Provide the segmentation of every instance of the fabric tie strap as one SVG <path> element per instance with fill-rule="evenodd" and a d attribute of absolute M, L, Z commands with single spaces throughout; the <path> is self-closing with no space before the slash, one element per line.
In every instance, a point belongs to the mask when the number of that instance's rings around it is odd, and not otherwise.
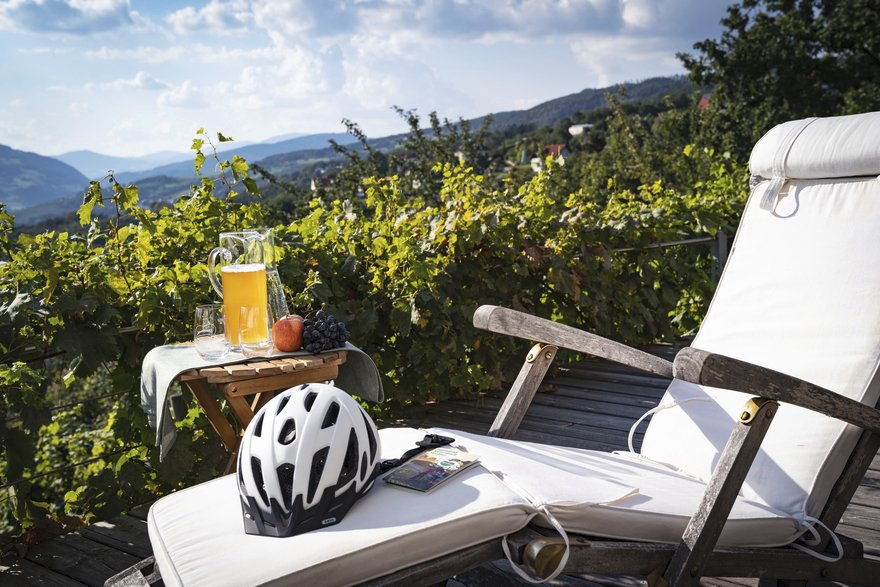
<path fill-rule="evenodd" d="M 765 210 L 771 211 L 775 208 L 775 204 L 780 193 L 787 180 L 785 168 L 786 161 L 790 151 L 796 140 L 806 127 L 819 118 L 813 117 L 798 121 L 791 125 L 775 154 L 772 166 L 772 175 L 766 188 L 762 198 L 760 207 Z"/>

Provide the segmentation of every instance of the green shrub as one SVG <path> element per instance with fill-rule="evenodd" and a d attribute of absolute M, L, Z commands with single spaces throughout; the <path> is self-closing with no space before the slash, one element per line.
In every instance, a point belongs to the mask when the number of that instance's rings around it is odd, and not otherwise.
<path fill-rule="evenodd" d="M 471 315 L 480 304 L 504 305 L 567 322 L 624 342 L 641 343 L 682 335 L 698 325 L 714 286 L 712 260 L 707 247 L 645 248 L 658 243 L 734 230 L 744 197 L 742 171 L 711 152 L 688 150 L 683 155 L 709 170 L 705 182 L 677 191 L 658 181 L 631 189 L 608 182 L 601 194 L 586 188 L 563 190 L 565 169 L 548 160 L 547 169 L 519 186 L 509 182 L 497 188 L 463 165 L 439 164 L 431 172 L 440 182 L 436 198 L 411 197 L 399 176 L 364 179 L 364 199 L 312 201 L 306 216 L 277 228 L 279 269 L 294 311 L 306 315 L 323 305 L 350 325 L 354 343 L 373 356 L 384 378 L 388 401 L 375 409 L 392 414 L 410 404 L 485 391 L 513 375 L 524 354 L 524 343 L 474 330 Z M 4 525 L 25 527 L 44 510 L 104 518 L 174 489 L 212 477 L 224 459 L 222 449 L 196 405 L 178 424 L 182 432 L 169 458 L 160 465 L 140 403 L 138 383 L 143 356 L 156 345 L 190 339 L 193 308 L 212 299 L 204 260 L 222 231 L 263 224 L 265 211 L 259 202 L 244 204 L 234 197 L 237 186 L 256 191 L 243 159 L 218 163 L 231 177 L 207 178 L 172 206 L 154 211 L 138 207 L 138 189 L 107 178 L 108 196 L 97 181 L 88 192 L 79 216 L 86 229 L 82 235 L 50 232 L 9 241 L 13 220 L 0 210 L 0 241 L 8 261 L 0 267 L 0 387 L 3 428 Z M 106 418 L 98 425 L 90 408 L 54 409 L 65 397 L 101 397 Z M 91 214 L 95 206 L 107 203 L 115 213 L 103 224 Z M 87 462 L 58 472 L 73 458 Z M 194 146 L 198 154 L 206 142 L 198 138 Z"/>

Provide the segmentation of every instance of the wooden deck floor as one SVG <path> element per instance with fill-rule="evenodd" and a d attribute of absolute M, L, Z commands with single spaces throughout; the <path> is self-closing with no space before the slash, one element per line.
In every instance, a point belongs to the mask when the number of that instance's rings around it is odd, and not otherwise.
<path fill-rule="evenodd" d="M 626 449 L 629 426 L 647 410 L 657 404 L 667 384 L 666 380 L 600 361 L 587 361 L 575 367 L 563 370 L 552 377 L 549 390 L 538 394 L 516 437 L 523 440 L 602 450 Z M 108 522 L 99 523 L 32 548 L 23 559 L 8 556 L 0 560 L 0 585 L 54 585 L 65 586 L 100 585 L 109 577 L 151 555 L 145 520 L 146 511 L 140 510 Z M 428 406 L 402 420 L 400 424 L 450 427 L 478 433 L 486 432 L 503 398 L 502 394 L 490 394 L 473 401 L 448 401 Z M 880 458 L 876 458 L 837 531 L 864 542 L 866 553 L 880 558 Z M 495 561 L 450 580 L 449 587 L 485 587 L 497 585 L 528 585 L 511 573 L 506 561 Z M 639 577 L 607 576 L 566 576 L 553 584 L 585 587 L 645 585 Z M 751 585 L 755 582 L 705 579 L 703 584 L 724 586 Z M 636 448 L 641 444 L 640 430 L 635 437 Z"/>

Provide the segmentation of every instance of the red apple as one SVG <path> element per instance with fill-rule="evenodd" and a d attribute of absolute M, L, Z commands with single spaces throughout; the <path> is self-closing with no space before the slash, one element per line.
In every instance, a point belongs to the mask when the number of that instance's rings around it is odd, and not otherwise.
<path fill-rule="evenodd" d="M 302 346 L 304 326 L 304 319 L 298 315 L 287 315 L 277 320 L 274 324 L 272 330 L 274 345 L 279 351 L 288 352 L 299 350 Z"/>

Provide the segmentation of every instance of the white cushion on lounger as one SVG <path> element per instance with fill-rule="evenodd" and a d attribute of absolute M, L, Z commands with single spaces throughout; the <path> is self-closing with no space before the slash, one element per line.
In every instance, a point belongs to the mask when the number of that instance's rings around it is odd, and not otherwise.
<path fill-rule="evenodd" d="M 351 509 L 341 523 L 327 528 L 288 538 L 245 535 L 235 474 L 174 493 L 156 502 L 149 511 L 149 532 L 154 554 L 166 585 L 244 586 L 265 584 L 286 577 L 303 585 L 345 585 L 379 576 L 414 563 L 507 534 L 525 526 L 533 507 L 484 469 L 475 468 L 428 496 L 387 486 L 380 481 Z M 411 429 L 382 430 L 383 458 L 396 458 L 424 437 L 424 432 Z"/>
<path fill-rule="evenodd" d="M 880 158 L 880 143 L 876 138 L 880 133 L 880 111 L 862 114 L 822 118 L 812 121 L 801 131 L 787 155 L 781 160 L 785 178 L 798 179 L 837 178 L 877 175 Z M 772 177 L 777 154 L 784 144 L 788 133 L 800 126 L 803 121 L 788 121 L 771 129 L 758 141 L 752 151 L 750 159 L 750 170 L 752 174 L 766 178 Z"/>
<path fill-rule="evenodd" d="M 773 200 L 772 210 L 760 207 L 773 182 L 761 181 L 750 198 L 719 285 L 693 346 L 786 373 L 872 406 L 877 402 L 880 386 L 877 374 L 880 363 L 880 267 L 877 263 L 877 220 L 880 216 L 880 140 L 880 112 L 863 116 L 820 119 L 805 127 L 786 158 L 776 153 L 792 122 L 770 132 L 756 145 L 750 164 L 753 172 L 768 177 L 774 160 L 785 160 L 786 175 L 813 179 L 791 179 Z M 809 410 L 782 403 L 745 483 L 742 494 L 798 519 L 819 515 L 862 430 Z M 641 454 L 702 479 L 708 479 L 749 396 L 674 380 L 661 404 L 676 407 L 654 414 L 645 434 Z M 848 178 L 841 176 L 867 174 L 871 177 Z M 815 179 L 821 172 L 834 179 Z"/>
<path fill-rule="evenodd" d="M 703 490 L 703 484 L 665 467 L 634 457 L 497 439 L 450 430 L 436 430 L 456 438 L 456 446 L 480 455 L 483 465 L 466 472 L 427 496 L 377 483 L 338 525 L 286 539 L 245 535 L 234 474 L 172 494 L 158 501 L 150 510 L 149 531 L 155 557 L 166 585 L 254 585 L 286 580 L 302 584 L 345 585 L 370 579 L 522 529 L 542 503 L 570 531 L 654 541 L 677 541 Z M 757 545 L 787 543 L 799 532 L 795 524 L 754 503 L 740 499 L 722 537 L 722 543 Z M 385 429 L 381 431 L 384 458 L 398 456 L 423 437 L 425 430 Z"/>
<path fill-rule="evenodd" d="M 501 471 L 512 487 L 528 494 L 534 506 L 546 504 L 549 510 L 568 532 L 595 536 L 653 542 L 678 543 L 689 520 L 696 510 L 705 490 L 705 483 L 668 467 L 628 453 L 612 453 L 492 438 L 453 430 L 435 429 L 438 433 L 454 437 L 467 450 L 481 455 L 481 462 L 490 470 Z M 788 544 L 804 532 L 796 521 L 761 502 L 740 497 L 735 504 L 719 540 L 719 546 L 775 546 Z M 630 495 L 610 500 L 610 492 L 600 497 L 594 493 L 600 483 L 635 488 Z"/>

